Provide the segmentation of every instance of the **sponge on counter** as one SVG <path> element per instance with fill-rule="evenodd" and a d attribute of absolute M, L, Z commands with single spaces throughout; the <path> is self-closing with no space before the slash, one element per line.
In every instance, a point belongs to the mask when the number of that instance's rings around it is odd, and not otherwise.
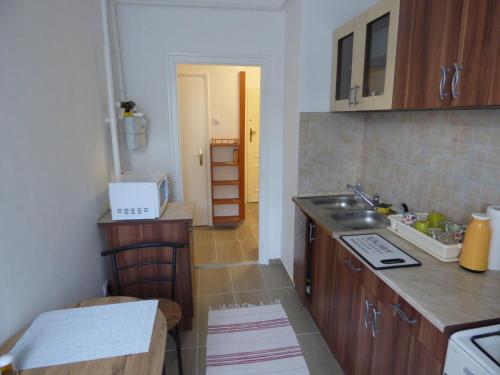
<path fill-rule="evenodd" d="M 381 203 L 377 208 L 377 212 L 382 214 L 387 215 L 391 213 L 391 209 L 392 205 L 385 203 Z"/>

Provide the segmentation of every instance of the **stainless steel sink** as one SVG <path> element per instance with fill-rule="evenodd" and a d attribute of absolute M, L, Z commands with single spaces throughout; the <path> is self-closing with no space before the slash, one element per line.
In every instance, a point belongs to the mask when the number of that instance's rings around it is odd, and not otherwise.
<path fill-rule="evenodd" d="M 337 195 L 335 196 L 331 196 L 312 198 L 311 201 L 312 204 L 321 208 L 334 211 L 353 210 L 365 210 L 368 208 L 366 203 L 364 203 L 361 199 L 357 199 L 350 195 Z"/>
<path fill-rule="evenodd" d="M 330 215 L 333 220 L 338 224 L 348 230 L 362 230 L 369 229 L 384 228 L 390 225 L 390 222 L 388 218 L 374 211 L 363 210 L 365 211 L 337 212 Z"/>

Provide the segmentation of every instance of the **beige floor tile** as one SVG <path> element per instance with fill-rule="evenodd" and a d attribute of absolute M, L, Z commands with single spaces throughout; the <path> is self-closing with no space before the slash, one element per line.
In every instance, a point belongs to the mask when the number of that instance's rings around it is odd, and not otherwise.
<path fill-rule="evenodd" d="M 249 266 L 237 266 L 229 268 L 233 285 L 234 290 L 235 292 L 253 290 L 260 290 L 265 289 L 265 284 L 257 265 L 251 265 Z"/>
<path fill-rule="evenodd" d="M 198 269 L 199 277 L 199 294 L 201 295 L 219 293 L 227 293 L 232 292 L 232 286 L 228 269 L 225 266 L 220 268 Z"/>
<path fill-rule="evenodd" d="M 302 335 L 298 336 L 298 340 L 301 347 L 311 375 L 343 375 L 344 373 L 328 347 L 320 333 L 314 334 Z"/>
<path fill-rule="evenodd" d="M 229 294 L 206 295 L 201 295 L 199 301 L 198 324 L 198 345 L 205 348 L 206 344 L 207 331 L 208 319 L 208 313 L 210 309 L 220 309 L 226 307 L 234 307 L 235 301 L 235 297 L 233 293 L 227 293 Z"/>
<path fill-rule="evenodd" d="M 243 240 L 250 240 L 254 238 L 248 226 L 244 225 L 240 225 L 236 230 L 236 232 L 238 240 L 242 241 Z"/>
<path fill-rule="evenodd" d="M 251 232 L 254 238 L 258 243 L 259 239 L 259 229 L 258 224 L 251 224 L 253 225 L 249 225 L 250 232 Z"/>
<path fill-rule="evenodd" d="M 217 262 L 222 264 L 242 262 L 244 261 L 243 253 L 240 245 L 239 241 L 217 241 L 215 242 L 217 257 Z"/>
<path fill-rule="evenodd" d="M 279 264 L 259 265 L 260 268 L 267 286 L 270 289 L 288 287 L 294 286 L 288 274 L 283 265 L 280 262 Z"/>
<path fill-rule="evenodd" d="M 243 256 L 245 261 L 257 261 L 259 257 L 259 251 L 257 242 L 253 239 L 251 240 L 246 240 L 240 241 L 241 249 L 242 247 Z"/>
<path fill-rule="evenodd" d="M 199 227 L 194 227 L 193 234 L 194 232 L 194 239 L 195 243 L 203 241 L 214 241 L 214 230 L 210 227 L 205 226 L 201 226 Z"/>
<path fill-rule="evenodd" d="M 199 242 L 195 242 L 194 249 L 194 259 L 196 265 L 208 264 L 212 264 L 216 263 L 215 242 L 209 242 L 201 241 Z"/>
<path fill-rule="evenodd" d="M 271 298 L 267 290 L 259 290 L 261 291 L 241 292 L 235 294 L 237 304 L 245 306 L 246 305 L 255 305 L 257 306 L 262 304 L 267 305 L 271 303 Z"/>
<path fill-rule="evenodd" d="M 318 329 L 313 320 L 301 302 L 298 296 L 293 288 L 284 288 L 282 289 L 275 289 L 270 291 L 273 303 L 279 301 L 285 309 L 291 324 L 296 334 L 311 333 L 318 332 Z"/>
<path fill-rule="evenodd" d="M 214 231 L 215 241 L 229 241 L 236 240 L 238 239 L 236 233 L 236 228 L 227 229 L 225 228 L 216 228 Z"/>

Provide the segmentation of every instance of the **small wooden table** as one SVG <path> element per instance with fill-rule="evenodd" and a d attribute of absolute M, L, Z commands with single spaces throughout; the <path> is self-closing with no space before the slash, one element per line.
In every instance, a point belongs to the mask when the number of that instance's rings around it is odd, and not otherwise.
<path fill-rule="evenodd" d="M 115 375 L 119 374 L 128 375 L 146 374 L 157 375 L 162 374 L 166 349 L 167 331 L 166 319 L 158 309 L 154 325 L 149 352 L 145 353 L 94 360 L 62 365 L 19 371 L 19 374 L 26 375 L 82 375 L 87 374 L 92 375 L 96 374 L 103 375 Z M 84 307 L 118 303 L 136 301 L 139 299 L 128 297 L 106 297 L 81 301 L 78 305 L 71 307 Z M 0 355 L 8 352 L 20 338 L 26 329 L 24 329 L 5 342 L 0 348 Z"/>

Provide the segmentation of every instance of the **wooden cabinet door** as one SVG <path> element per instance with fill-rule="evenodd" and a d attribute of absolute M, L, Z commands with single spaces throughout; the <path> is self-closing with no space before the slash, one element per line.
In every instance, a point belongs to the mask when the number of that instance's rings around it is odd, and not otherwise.
<path fill-rule="evenodd" d="M 401 0 L 395 72 L 394 80 L 393 109 L 420 109 L 443 108 L 451 106 L 451 91 L 452 65 L 457 55 L 461 21 L 463 0 Z M 446 72 L 446 81 L 442 81 L 444 72 Z"/>
<path fill-rule="evenodd" d="M 378 300 L 376 303 L 374 313 L 372 319 L 377 315 L 376 319 L 373 323 L 374 334 L 371 359 L 370 374 L 374 375 L 383 374 L 389 375 L 410 374 L 415 374 L 438 375 L 442 373 L 442 363 L 436 359 L 432 353 L 419 341 L 419 333 L 425 330 L 425 323 L 422 317 L 406 304 L 398 305 L 400 315 L 397 314 L 396 305 L 389 306 Z"/>
<path fill-rule="evenodd" d="M 500 105 L 500 0 L 463 0 L 463 7 L 459 46 L 456 60 L 455 61 L 454 70 L 461 70 L 456 78 L 457 83 L 452 102 L 452 106 L 477 106 Z"/>
<path fill-rule="evenodd" d="M 407 374 L 409 358 L 411 355 L 413 340 L 409 329 L 403 326 L 398 318 L 394 316 L 392 309 L 379 301 L 374 306 L 374 314 L 371 316 L 378 315 L 373 322 L 374 337 L 372 350 L 371 367 L 371 374 Z"/>
<path fill-rule="evenodd" d="M 336 244 L 335 240 L 327 233 L 317 226 L 315 232 L 312 250 L 312 275 L 311 294 L 310 311 L 319 328 L 328 344 L 332 347 L 332 341 L 330 335 L 332 331 L 334 298 L 335 271 L 336 263 L 335 265 Z"/>
<path fill-rule="evenodd" d="M 369 318 L 364 314 L 368 306 L 372 304 L 373 298 L 366 288 L 363 287 L 357 274 L 349 265 L 349 256 L 344 248 L 338 245 L 335 284 L 335 296 L 333 330 L 332 342 L 334 351 L 337 359 L 347 374 L 368 374 L 370 366 L 372 341 L 370 331 L 365 324 L 365 318 Z M 355 263 L 353 267 L 357 267 Z"/>

